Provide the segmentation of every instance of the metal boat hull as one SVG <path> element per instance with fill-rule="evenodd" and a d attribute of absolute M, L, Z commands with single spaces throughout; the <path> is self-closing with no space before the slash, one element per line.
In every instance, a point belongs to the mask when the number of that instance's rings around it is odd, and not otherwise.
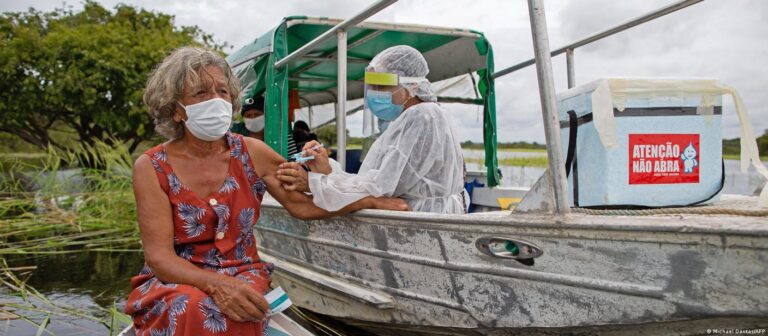
<path fill-rule="evenodd" d="M 274 278 L 289 294 L 295 304 L 318 313 L 331 316 L 382 334 L 406 334 L 406 330 L 439 334 L 513 334 L 525 331 L 592 330 L 597 326 L 605 331 L 624 326 L 651 324 L 651 328 L 674 328 L 703 319 L 717 322 L 713 328 L 754 327 L 768 318 L 768 219 L 760 217 L 678 215 L 645 217 L 512 215 L 500 212 L 457 216 L 422 213 L 400 213 L 372 210 L 326 220 L 306 221 L 294 219 L 276 203 L 266 200 L 256 231 L 263 260 L 274 262 L 278 269 Z M 501 237 L 529 242 L 544 252 L 529 266 L 516 260 L 493 257 L 478 251 L 476 241 L 490 237 Z"/>

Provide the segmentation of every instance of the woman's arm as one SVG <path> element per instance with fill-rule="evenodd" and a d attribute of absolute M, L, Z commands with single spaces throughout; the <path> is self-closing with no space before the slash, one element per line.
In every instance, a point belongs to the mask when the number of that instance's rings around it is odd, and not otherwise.
<path fill-rule="evenodd" d="M 275 152 L 264 143 L 250 138 L 244 138 L 251 158 L 259 158 L 259 160 L 252 160 L 255 170 L 264 182 L 270 195 L 283 205 L 292 217 L 303 219 L 315 219 L 326 218 L 341 215 L 363 209 L 370 208 L 403 211 L 410 211 L 406 202 L 399 198 L 375 197 L 366 197 L 337 211 L 329 212 L 314 205 L 311 197 L 301 192 L 286 190 L 276 176 L 279 165 L 285 161 L 280 155 Z"/>
<path fill-rule="evenodd" d="M 133 186 L 136 203 L 140 233 L 146 262 L 158 279 L 164 282 L 190 285 L 200 289 L 212 297 L 225 315 L 236 321 L 261 321 L 266 315 L 268 305 L 262 295 L 242 280 L 201 269 L 175 254 L 173 242 L 173 216 L 169 198 L 161 188 L 149 157 L 142 155 L 136 161 L 133 172 Z"/>

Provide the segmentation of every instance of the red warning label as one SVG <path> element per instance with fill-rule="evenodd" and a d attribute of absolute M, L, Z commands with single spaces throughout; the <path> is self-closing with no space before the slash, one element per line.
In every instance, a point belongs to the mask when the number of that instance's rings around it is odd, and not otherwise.
<path fill-rule="evenodd" d="M 699 183 L 700 151 L 699 134 L 629 134 L 629 184 L 662 184 L 685 183 Z"/>

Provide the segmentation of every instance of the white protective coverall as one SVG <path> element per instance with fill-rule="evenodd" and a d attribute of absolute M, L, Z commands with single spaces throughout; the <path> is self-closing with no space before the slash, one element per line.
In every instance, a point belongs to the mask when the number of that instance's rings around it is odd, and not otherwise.
<path fill-rule="evenodd" d="M 433 102 L 422 102 L 407 109 L 395 120 L 390 123 L 388 127 L 373 144 L 365 158 L 358 174 L 350 174 L 342 171 L 340 166 L 334 164 L 332 173 L 328 175 L 309 172 L 309 185 L 316 205 L 329 211 L 335 211 L 369 195 L 378 197 L 382 196 L 403 198 L 414 211 L 459 214 L 464 213 L 469 200 L 464 191 L 464 172 L 462 151 L 446 114 L 438 104 Z"/>

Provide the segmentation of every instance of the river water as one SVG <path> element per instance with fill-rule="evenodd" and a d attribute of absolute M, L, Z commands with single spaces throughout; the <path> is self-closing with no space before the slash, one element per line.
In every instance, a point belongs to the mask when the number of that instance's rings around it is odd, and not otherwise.
<path fill-rule="evenodd" d="M 137 274 L 143 263 L 143 255 L 139 252 L 84 252 L 61 255 L 41 256 L 4 256 L 10 267 L 37 266 L 25 284 L 36 289 L 50 301 L 73 314 L 81 311 L 89 315 L 109 321 L 111 315 L 105 310 L 116 305 L 121 311 L 130 290 L 129 278 Z M 53 315 L 48 330 L 60 336 L 99 335 L 110 335 L 109 326 L 83 317 Z M 19 318 L 5 321 L 0 320 L 0 335 L 35 335 L 38 327 Z M 21 309 L 14 309 L 15 313 L 39 323 L 54 309 L 41 300 L 31 297 L 31 303 L 45 311 L 37 311 Z M 0 287 L 0 306 L 7 303 L 28 306 L 22 298 L 5 287 Z"/>

